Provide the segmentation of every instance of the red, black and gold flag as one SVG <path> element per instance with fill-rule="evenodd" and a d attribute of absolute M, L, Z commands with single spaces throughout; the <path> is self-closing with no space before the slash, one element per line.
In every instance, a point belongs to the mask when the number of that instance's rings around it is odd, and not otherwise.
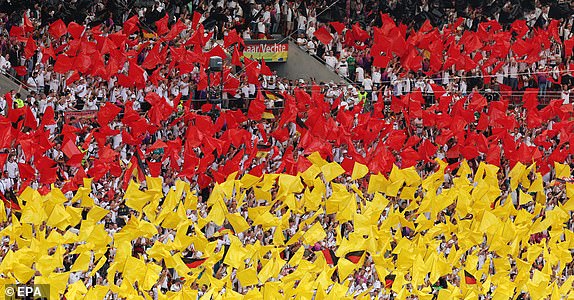
<path fill-rule="evenodd" d="M 465 270 L 464 272 L 465 276 L 465 283 L 468 284 L 476 284 L 477 282 L 476 278 L 471 274 Z"/>

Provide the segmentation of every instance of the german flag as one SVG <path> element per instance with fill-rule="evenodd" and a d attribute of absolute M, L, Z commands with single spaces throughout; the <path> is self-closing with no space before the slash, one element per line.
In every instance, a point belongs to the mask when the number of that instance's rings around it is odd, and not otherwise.
<path fill-rule="evenodd" d="M 360 261 L 365 251 L 363 250 L 359 250 L 361 251 L 356 251 L 350 252 L 345 255 L 345 258 L 352 262 L 356 264 Z"/>
<path fill-rule="evenodd" d="M 208 258 L 191 258 L 183 257 L 182 260 L 186 265 L 189 268 L 196 268 L 202 265 L 207 259 Z"/>
<path fill-rule="evenodd" d="M 230 230 L 234 235 L 235 233 L 235 232 L 231 224 L 227 223 L 223 225 L 218 231 L 219 232 L 221 232 L 225 230 Z"/>
<path fill-rule="evenodd" d="M 0 194 L 0 200 L 3 202 L 6 209 L 11 209 L 16 211 L 20 211 L 21 209 L 16 198 L 10 196 L 13 196 L 13 194 L 7 196 L 1 193 Z"/>
<path fill-rule="evenodd" d="M 465 276 L 465 283 L 468 284 L 476 284 L 477 282 L 476 278 L 471 274 L 465 270 L 464 272 Z"/>
<path fill-rule="evenodd" d="M 338 263 L 338 259 L 339 259 L 335 254 L 333 250 L 329 249 L 325 249 L 321 250 L 325 258 L 327 263 L 331 265 L 335 265 Z"/>
<path fill-rule="evenodd" d="M 391 288 L 393 284 L 396 277 L 396 275 L 394 274 L 390 274 L 385 277 L 385 288 Z"/>

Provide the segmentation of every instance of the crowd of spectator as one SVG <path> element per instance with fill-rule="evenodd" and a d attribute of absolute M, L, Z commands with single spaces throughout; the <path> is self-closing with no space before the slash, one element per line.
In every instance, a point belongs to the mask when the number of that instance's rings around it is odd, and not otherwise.
<path fill-rule="evenodd" d="M 539 88 L 541 97 L 545 98 L 547 90 L 559 96 L 567 103 L 571 102 L 569 97 L 573 87 L 570 77 L 565 77 L 561 81 L 563 72 L 569 73 L 572 61 L 560 43 L 573 37 L 574 16 L 570 15 L 562 21 L 558 30 L 561 41 L 555 42 L 540 52 L 541 59 L 533 62 L 516 61 L 512 55 L 508 55 L 504 65 L 493 74 L 489 74 L 495 66 L 490 66 L 484 69 L 478 67 L 472 71 L 458 70 L 453 68 L 434 73 L 429 72 L 429 59 L 424 60 L 420 72 L 407 71 L 396 56 L 390 60 L 386 67 L 373 66 L 374 58 L 371 53 L 372 40 L 368 40 L 364 50 L 345 43 L 344 32 L 340 34 L 329 25 L 330 22 L 302 22 L 296 36 L 295 42 L 310 54 L 321 60 L 328 68 L 349 81 L 369 91 L 375 91 L 375 96 L 380 92 L 386 95 L 401 96 L 418 88 L 427 93 L 432 93 L 431 83 L 445 86 L 449 92 L 467 95 L 476 87 L 480 92 L 495 93 L 501 92 L 500 85 L 508 86 L 514 91 L 523 91 L 529 88 Z M 447 11 L 443 30 L 456 23 L 459 32 L 458 39 L 468 30 L 476 30 L 479 22 L 487 20 L 480 9 L 473 9 L 469 6 L 467 10 L 469 17 L 462 22 L 457 23 L 457 15 L 454 8 Z M 550 21 L 548 16 L 549 4 L 537 3 L 531 10 L 524 10 L 522 16 L 530 27 L 548 28 Z M 320 27 L 327 27 L 334 38 L 327 44 L 320 42 L 314 34 L 315 30 Z M 478 66 L 487 61 L 488 54 L 486 49 L 473 54 L 484 58 L 477 61 Z M 375 36 L 373 30 L 376 20 L 372 19 L 365 27 L 371 36 Z M 354 13 L 350 23 L 364 21 L 358 18 L 362 15 Z M 420 11 L 428 11 L 428 5 L 420 7 Z M 536 34 L 532 29 L 527 37 L 531 37 Z"/>

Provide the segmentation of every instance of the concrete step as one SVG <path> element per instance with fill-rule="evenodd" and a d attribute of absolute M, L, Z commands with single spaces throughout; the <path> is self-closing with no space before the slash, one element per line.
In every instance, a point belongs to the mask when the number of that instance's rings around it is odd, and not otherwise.
<path fill-rule="evenodd" d="M 287 62 L 273 63 L 267 63 L 271 68 L 277 71 L 277 75 L 292 80 L 296 80 L 300 79 L 309 80 L 310 78 L 314 78 L 316 82 L 328 82 L 332 81 L 339 84 L 343 79 L 346 83 L 347 81 L 336 73 L 328 69 L 322 62 L 308 54 L 305 50 L 302 49 L 290 39 L 289 44 L 289 52 Z"/>
<path fill-rule="evenodd" d="M 8 92 L 12 90 L 19 91 L 20 89 L 20 93 L 24 99 L 28 94 L 28 90 L 19 87 L 21 86 L 9 77 L 5 75 L 1 74 L 0 75 L 0 95 L 3 95 Z"/>

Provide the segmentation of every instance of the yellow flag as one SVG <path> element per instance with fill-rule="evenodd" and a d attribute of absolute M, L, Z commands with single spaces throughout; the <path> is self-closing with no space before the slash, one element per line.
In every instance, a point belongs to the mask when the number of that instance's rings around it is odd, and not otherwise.
<path fill-rule="evenodd" d="M 324 176 L 326 181 L 329 182 L 336 178 L 337 177 L 345 173 L 345 171 L 339 164 L 335 162 L 331 162 L 331 163 L 326 164 L 321 167 L 321 170 Z"/>
<path fill-rule="evenodd" d="M 66 300 L 67 299 L 83 299 L 85 295 L 88 291 L 85 285 L 82 280 L 79 280 L 74 283 L 68 286 L 68 290 L 65 295 Z"/>
<path fill-rule="evenodd" d="M 566 178 L 571 176 L 571 170 L 569 165 L 567 164 L 563 164 L 556 162 L 554 162 L 554 166 L 556 174 L 556 178 Z"/>
<path fill-rule="evenodd" d="M 322 225 L 318 222 L 315 223 L 315 224 L 311 226 L 312 227 L 308 229 L 303 236 L 305 243 L 309 245 L 313 245 L 317 242 L 325 238 L 326 234 L 322 227 Z"/>
<path fill-rule="evenodd" d="M 526 170 L 526 166 L 519 162 L 517 162 L 513 169 L 509 172 L 508 176 L 510 177 L 510 185 L 512 190 L 516 189 L 518 185 L 522 180 L 523 174 L 524 174 Z"/>
<path fill-rule="evenodd" d="M 86 271 L 88 270 L 92 255 L 90 251 L 81 253 L 80 254 L 72 266 L 70 270 L 72 272 L 82 271 Z"/>
<path fill-rule="evenodd" d="M 142 289 L 147 291 L 152 289 L 152 288 L 158 281 L 162 267 L 153 263 L 149 263 L 147 264 L 146 265 L 145 272 L 141 285 Z"/>
<path fill-rule="evenodd" d="M 61 230 L 65 230 L 70 224 L 69 219 L 70 221 L 71 217 L 62 204 L 58 204 L 53 207 L 53 208 L 51 213 L 46 223 L 47 225 L 52 227 L 56 227 Z"/>
<path fill-rule="evenodd" d="M 97 271 L 107 262 L 107 258 L 104 256 L 105 257 L 101 257 L 96 265 L 92 270 L 90 273 L 89 277 L 90 277 L 94 276 Z"/>
<path fill-rule="evenodd" d="M 21 283 L 27 283 L 32 277 L 35 273 L 35 271 L 31 268 L 21 263 L 17 262 L 16 261 L 13 265 L 13 274 L 16 279 Z"/>
<path fill-rule="evenodd" d="M 337 265 L 338 265 L 339 277 L 341 281 L 345 280 L 356 270 L 359 266 L 348 260 L 343 258 L 340 258 Z"/>
<path fill-rule="evenodd" d="M 386 192 L 388 184 L 388 180 L 383 176 L 385 175 L 379 175 L 381 174 L 375 175 L 374 174 L 370 176 L 370 178 L 368 186 L 368 193 L 382 192 Z"/>
<path fill-rule="evenodd" d="M 240 181 L 243 187 L 246 188 L 250 188 L 260 181 L 261 178 L 259 177 L 254 176 L 248 173 L 244 174 L 246 175 L 243 175 Z"/>
<path fill-rule="evenodd" d="M 109 211 L 98 206 L 93 206 L 88 213 L 87 218 L 87 219 L 92 221 L 95 223 L 99 222 L 99 221 L 109 213 Z"/>
<path fill-rule="evenodd" d="M 98 286 L 91 287 L 87 292 L 85 296 L 85 299 L 104 299 L 104 298 L 109 291 L 111 289 L 107 286 L 97 285 Z"/>
<path fill-rule="evenodd" d="M 253 268 L 248 268 L 242 271 L 237 272 L 237 278 L 243 287 L 246 287 L 252 285 L 257 285 L 259 281 L 258 282 L 257 274 L 256 270 L 252 267 Z"/>
<path fill-rule="evenodd" d="M 236 268 L 241 268 L 244 264 L 244 259 L 248 252 L 243 246 L 241 242 L 238 238 L 234 236 L 230 236 L 231 244 L 228 251 L 226 257 L 225 255 L 224 263 Z"/>
<path fill-rule="evenodd" d="M 362 178 L 366 175 L 368 174 L 369 170 L 367 166 L 357 162 L 355 162 L 353 169 L 351 178 L 352 180 L 356 180 Z"/>
<path fill-rule="evenodd" d="M 527 194 L 522 191 L 522 189 L 519 189 L 519 203 L 520 205 L 524 205 L 532 201 L 533 200 L 531 195 Z"/>
<path fill-rule="evenodd" d="M 126 205 L 127 206 L 139 212 L 141 212 L 143 208 L 147 203 L 153 199 L 153 194 L 140 191 L 139 188 L 139 184 L 131 180 L 124 196 Z"/>
<path fill-rule="evenodd" d="M 246 221 L 242 216 L 237 213 L 232 214 L 228 213 L 227 215 L 227 219 L 233 228 L 235 232 L 236 233 L 240 233 L 245 231 L 250 228 L 249 224 Z"/>
<path fill-rule="evenodd" d="M 539 173 L 536 173 L 536 179 L 533 181 L 532 182 L 528 190 L 528 193 L 539 192 L 544 192 L 542 177 L 543 176 Z"/>
<path fill-rule="evenodd" d="M 321 167 L 327 164 L 328 164 L 328 162 L 322 158 L 318 152 L 314 152 L 306 158 L 308 159 L 308 160 L 319 167 Z"/>

